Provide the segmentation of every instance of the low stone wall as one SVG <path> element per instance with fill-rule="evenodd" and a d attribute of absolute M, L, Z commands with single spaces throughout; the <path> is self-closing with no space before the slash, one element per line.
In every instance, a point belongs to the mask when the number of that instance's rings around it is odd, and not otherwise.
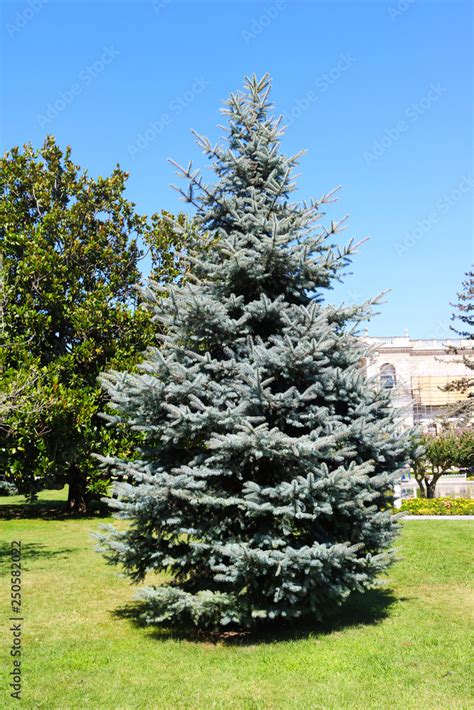
<path fill-rule="evenodd" d="M 436 497 L 474 498 L 474 480 L 467 480 L 466 477 L 449 475 L 439 480 L 436 487 Z M 407 481 L 401 481 L 395 492 L 397 498 L 412 498 L 417 496 L 419 489 L 415 479 L 413 478 Z"/>

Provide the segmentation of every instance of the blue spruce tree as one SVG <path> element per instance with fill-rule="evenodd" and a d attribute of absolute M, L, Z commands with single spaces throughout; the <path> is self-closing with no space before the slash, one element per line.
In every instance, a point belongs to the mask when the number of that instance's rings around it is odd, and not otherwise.
<path fill-rule="evenodd" d="M 406 442 L 398 431 L 386 394 L 367 380 L 360 363 L 367 349 L 356 333 L 361 321 L 368 318 L 374 301 L 355 307 L 331 307 L 323 297 L 348 264 L 355 244 L 339 248 L 332 242 L 342 223 L 320 226 L 323 205 L 333 201 L 332 193 L 313 203 L 300 205 L 290 200 L 294 185 L 291 178 L 299 156 L 287 157 L 278 150 L 283 128 L 270 116 L 270 78 L 246 78 L 244 93 L 232 94 L 223 109 L 228 121 L 226 143 L 214 146 L 196 133 L 198 143 L 210 160 L 217 180 L 210 187 L 191 166 L 179 170 L 188 181 L 185 199 L 196 207 L 196 218 L 183 229 L 195 229 L 211 238 L 210 250 L 190 255 L 192 276 L 183 284 L 150 285 L 147 297 L 162 331 L 160 346 L 149 350 L 138 374 L 111 372 L 103 377 L 115 410 L 111 422 L 124 421 L 143 434 L 143 443 L 137 460 L 103 459 L 121 480 L 110 503 L 131 525 L 123 532 L 112 527 L 101 537 L 109 561 L 122 565 L 133 581 L 141 581 L 150 570 L 169 573 L 167 584 L 142 590 L 148 623 L 250 627 L 256 620 L 319 617 L 353 591 L 367 588 L 392 559 L 390 546 L 397 529 L 388 508 L 394 479 L 405 458 Z"/>

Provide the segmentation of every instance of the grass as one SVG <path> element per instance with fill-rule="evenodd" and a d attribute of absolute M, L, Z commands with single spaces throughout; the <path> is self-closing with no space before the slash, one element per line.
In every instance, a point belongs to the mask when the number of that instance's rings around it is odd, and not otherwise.
<path fill-rule="evenodd" d="M 90 535 L 100 523 L 98 515 L 85 519 L 63 519 L 62 492 L 46 492 L 34 506 L 23 506 L 21 497 L 0 498 L 2 597 L 1 672 L 0 708 L 15 707 L 15 700 L 10 700 L 7 677 L 10 669 L 8 621 L 10 541 L 21 540 L 23 552 L 23 670 L 22 707 L 57 709 L 226 708 L 396 709 L 401 708 L 447 709 L 474 707 L 470 687 L 469 611 L 473 610 L 469 575 L 473 526 L 470 521 L 405 521 L 399 547 L 402 559 L 391 569 L 385 591 L 375 591 L 351 599 L 338 616 L 318 627 L 280 630 L 271 635 L 197 640 L 181 638 L 137 625 L 129 613 L 133 588 L 95 553 Z"/>

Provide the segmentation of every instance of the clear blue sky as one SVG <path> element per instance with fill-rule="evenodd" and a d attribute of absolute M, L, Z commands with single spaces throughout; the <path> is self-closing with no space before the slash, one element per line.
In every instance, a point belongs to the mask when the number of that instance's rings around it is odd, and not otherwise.
<path fill-rule="evenodd" d="M 74 159 L 94 175 L 109 173 L 117 162 L 130 173 L 128 195 L 145 214 L 164 208 L 175 212 L 183 206 L 169 184 L 176 180 L 168 156 L 182 163 L 193 158 L 198 166 L 203 161 L 190 133 L 191 127 L 215 140 L 221 102 L 229 92 L 240 88 L 244 74 L 270 72 L 274 81 L 273 100 L 290 125 L 282 146 L 287 152 L 309 149 L 301 164 L 300 197 L 317 196 L 341 183 L 343 190 L 329 217 L 350 216 L 347 236 L 370 237 L 353 263 L 353 274 L 333 294 L 333 301 L 363 299 L 389 287 L 393 290 L 368 331 L 375 335 L 401 334 L 406 327 L 412 337 L 447 337 L 451 302 L 472 260 L 473 155 L 472 150 L 472 3 L 453 0 L 373 0 L 369 2 L 328 2 L 296 0 L 185 2 L 181 0 L 132 1 L 2 0 L 2 150 L 29 141 L 38 146 L 48 132 L 54 134 L 61 145 L 71 144 Z"/>

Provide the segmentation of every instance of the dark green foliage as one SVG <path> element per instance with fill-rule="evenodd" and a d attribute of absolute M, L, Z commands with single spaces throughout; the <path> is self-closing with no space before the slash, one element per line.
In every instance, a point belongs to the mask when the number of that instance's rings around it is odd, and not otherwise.
<path fill-rule="evenodd" d="M 106 494 L 107 479 L 91 457 L 92 452 L 129 454 L 134 440 L 125 430 L 110 431 L 99 414 L 106 406 L 106 396 L 96 381 L 101 370 L 134 366 L 154 336 L 149 311 L 140 304 L 137 286 L 140 280 L 138 239 L 146 237 L 153 250 L 153 262 L 162 259 L 161 277 L 169 268 L 163 223 L 154 217 L 149 223 L 124 196 L 127 174 L 117 167 L 109 177 L 93 179 L 72 162 L 70 147 L 63 152 L 49 136 L 39 151 L 28 145 L 10 150 L 0 161 L 0 453 L 2 470 L 24 492 L 31 495 L 46 485 L 59 485 L 66 479 L 70 485 L 70 508 L 79 511 L 85 510 L 88 495 Z M 172 276 L 179 272 L 179 262 L 174 259 Z"/>

